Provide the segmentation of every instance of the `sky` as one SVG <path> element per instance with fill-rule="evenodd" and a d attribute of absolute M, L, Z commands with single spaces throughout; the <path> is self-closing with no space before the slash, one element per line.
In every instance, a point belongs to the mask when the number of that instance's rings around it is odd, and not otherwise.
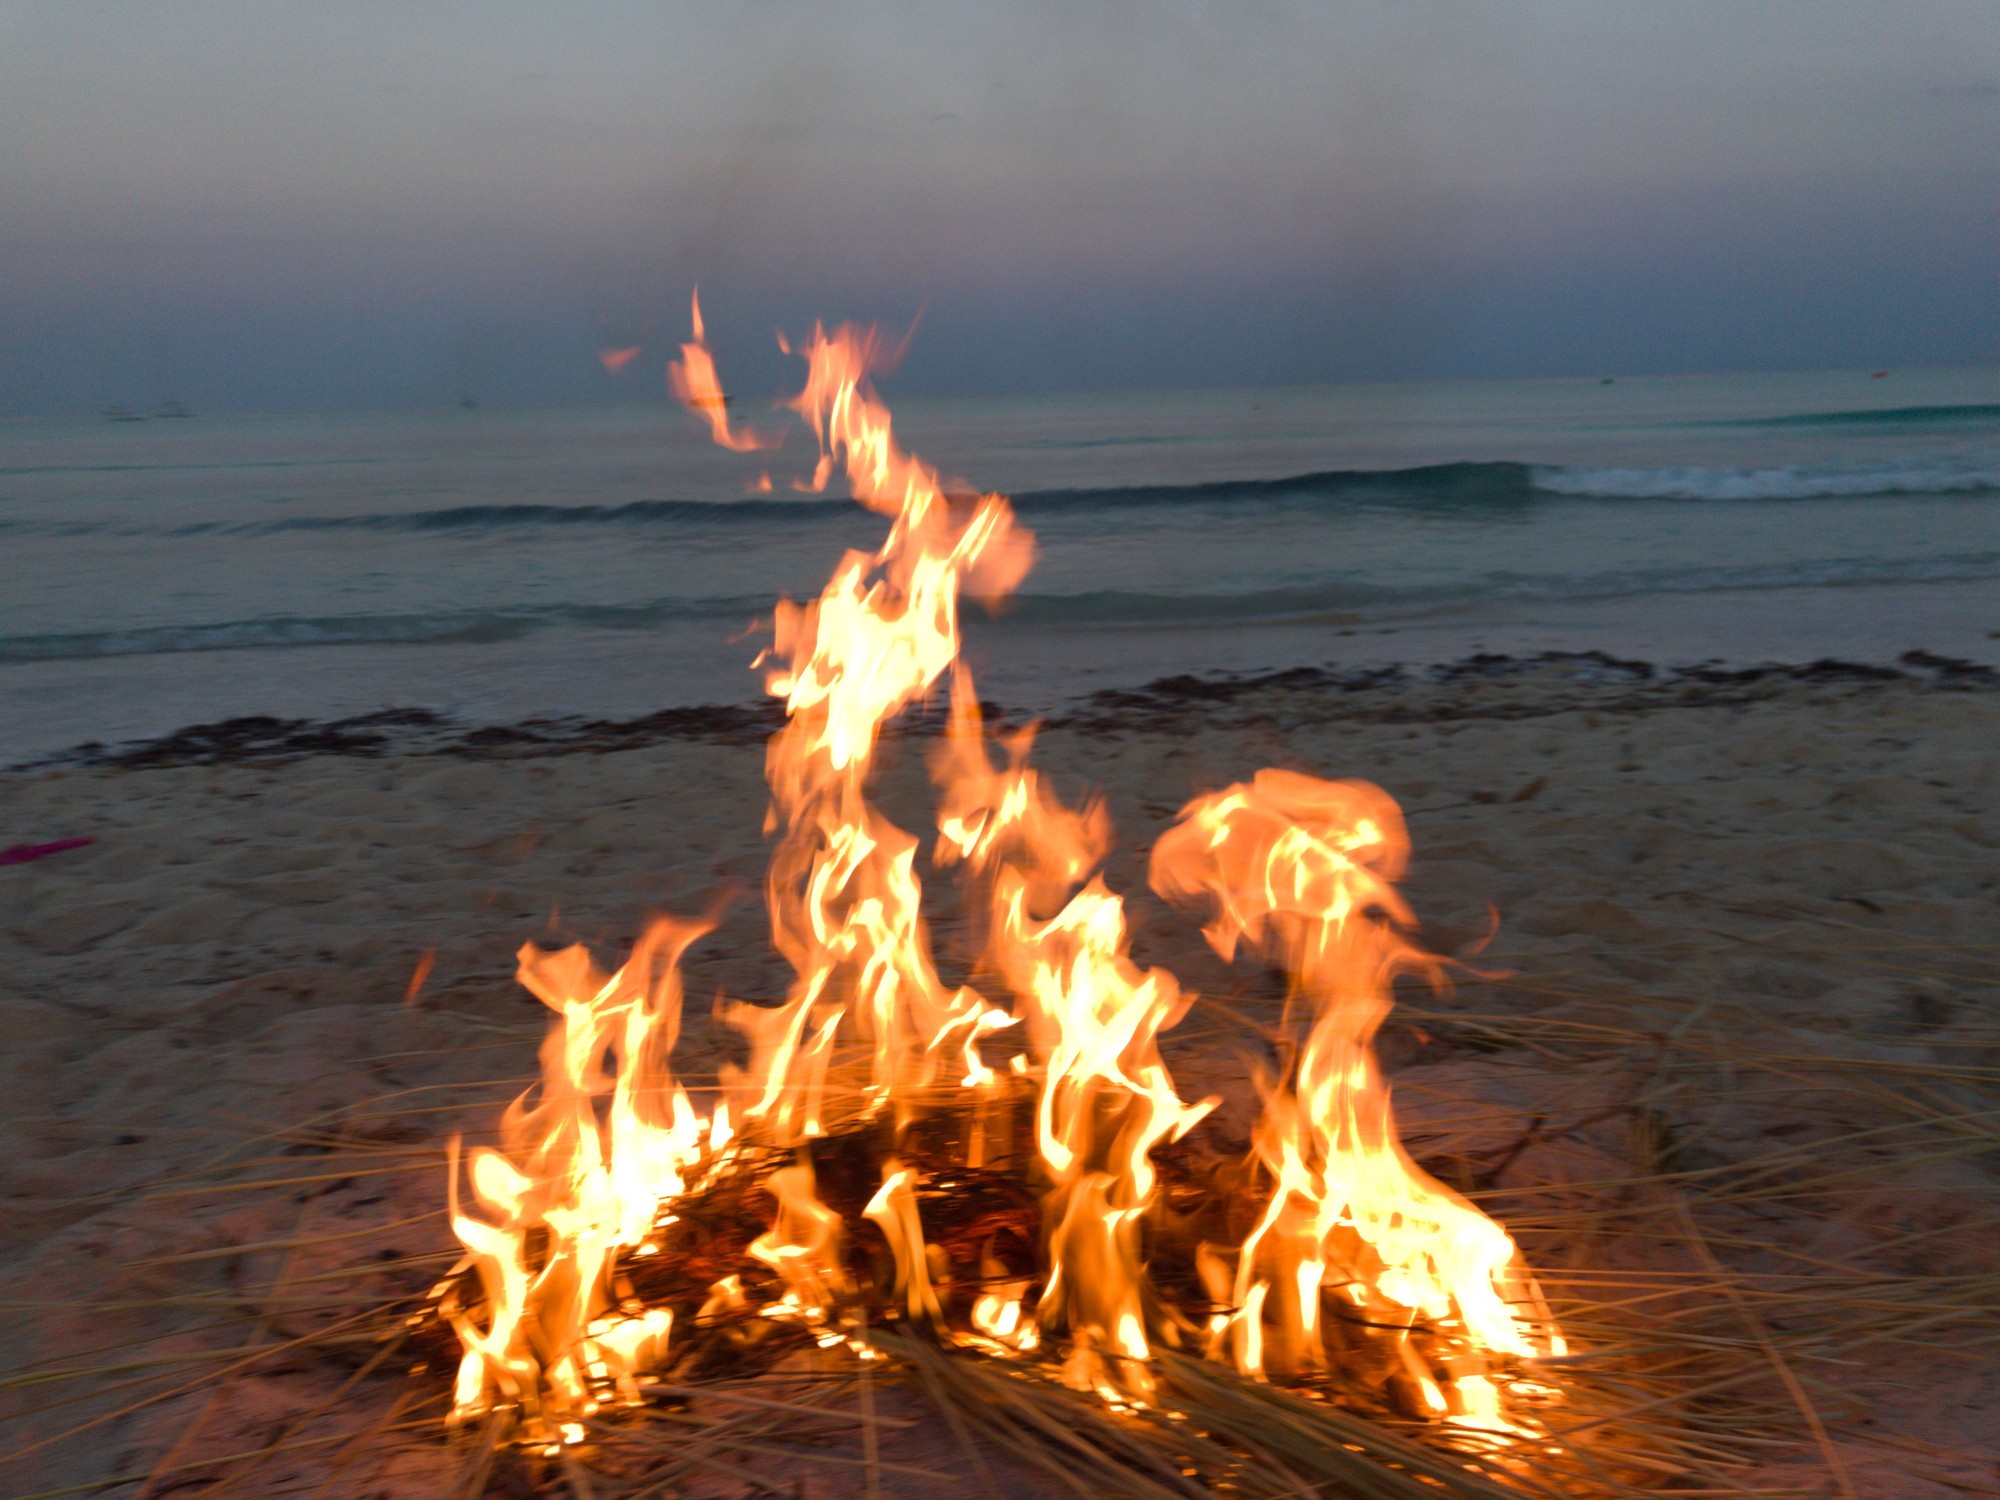
<path fill-rule="evenodd" d="M 790 380 L 772 333 L 850 317 L 919 325 L 897 389 L 976 393 L 1310 381 L 2000 363 L 2000 4 L 1880 0 L 1306 4 L 667 4 L 109 3 L 0 1 L 0 415 L 146 403 L 167 392 L 201 409 L 300 409 L 655 398 L 698 282 L 723 370 L 760 394 Z M 595 351 L 634 343 L 647 351 L 614 378 Z"/>

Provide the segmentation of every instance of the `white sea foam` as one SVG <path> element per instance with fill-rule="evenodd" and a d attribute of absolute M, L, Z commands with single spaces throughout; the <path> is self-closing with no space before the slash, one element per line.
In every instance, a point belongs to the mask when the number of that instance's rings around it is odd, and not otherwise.
<path fill-rule="evenodd" d="M 1726 501 L 1770 501 L 1898 495 L 1953 495 L 2000 491 L 2000 469 L 1984 463 L 1947 460 L 1837 466 L 1790 465 L 1770 468 L 1731 468 L 1686 466 L 1651 468 L 1605 468 L 1537 466 L 1530 470 L 1535 488 L 1545 493 L 1582 498 Z"/>

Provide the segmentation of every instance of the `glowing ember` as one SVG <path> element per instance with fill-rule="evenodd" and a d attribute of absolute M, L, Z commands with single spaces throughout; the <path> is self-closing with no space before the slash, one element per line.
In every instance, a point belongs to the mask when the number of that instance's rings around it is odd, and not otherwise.
<path fill-rule="evenodd" d="M 1158 1045 L 1189 1003 L 1172 975 L 1131 961 L 1122 901 L 1094 874 L 1112 844 L 1103 807 L 1066 808 L 1028 767 L 1029 735 L 1012 737 L 997 768 L 959 652 L 959 599 L 1008 593 L 1031 566 L 1033 545 L 1002 497 L 947 498 L 934 470 L 899 448 L 867 378 L 885 353 L 874 330 L 814 329 L 798 411 L 818 438 L 815 490 L 842 468 L 856 500 L 892 519 L 879 551 L 846 554 L 817 600 L 779 603 L 766 683 L 789 716 L 766 753 L 775 848 L 766 891 L 774 945 L 797 975 L 783 1003 L 724 1008 L 748 1041 L 748 1066 L 724 1071 L 724 1100 L 704 1119 L 669 1070 L 680 1019 L 679 957 L 705 928 L 662 921 L 610 977 L 582 949 L 521 951 L 521 980 L 557 1014 L 542 1053 L 542 1083 L 504 1116 L 500 1149 L 475 1149 L 466 1165 L 476 1212 L 463 1208 L 454 1149 L 451 1223 L 468 1254 L 439 1297 L 462 1346 L 454 1419 L 508 1410 L 522 1439 L 553 1444 L 605 1402 L 636 1402 L 645 1373 L 664 1368 L 689 1330 L 743 1318 L 806 1326 L 823 1345 L 853 1342 L 868 1322 L 902 1318 L 992 1357 L 1057 1359 L 1066 1381 L 1125 1403 L 1147 1400 L 1149 1351 L 1160 1345 L 1203 1353 L 1258 1378 L 1326 1378 L 1385 1393 L 1400 1407 L 1500 1433 L 1525 1430 L 1504 1407 L 1507 1361 L 1561 1352 L 1560 1340 L 1504 1229 L 1421 1171 L 1401 1148 L 1372 1046 L 1398 973 L 1437 974 L 1395 889 L 1409 852 L 1398 808 L 1377 788 L 1276 771 L 1190 803 L 1152 852 L 1152 886 L 1168 900 L 1207 911 L 1209 940 L 1226 959 L 1245 941 L 1282 958 L 1292 979 L 1285 1023 L 1296 1054 L 1254 1133 L 1253 1199 L 1169 1225 L 1155 1159 L 1216 1105 L 1180 1098 Z M 1007 987 L 1010 1006 L 940 980 L 925 932 L 914 837 L 889 823 L 865 796 L 882 726 L 950 672 L 952 714 L 932 768 L 940 789 L 936 862 L 963 865 L 986 914 L 984 967 Z M 764 1228 L 677 1313 L 634 1292 L 635 1269 L 670 1259 L 677 1212 L 713 1185 L 754 1169 Z M 726 448 L 748 452 L 772 441 L 730 426 L 696 306 L 672 387 Z M 871 1142 L 861 1194 L 843 1213 L 821 1188 L 838 1146 Z M 1194 1268 L 1198 1291 L 1160 1283 L 1152 1270 L 1169 1249 Z M 1236 1209 L 1234 1234 L 1171 1246 L 1187 1222 L 1222 1225 Z M 947 1244 L 938 1226 L 970 1216 L 982 1227 Z M 982 1047 L 1012 1051 L 996 1068 Z"/>

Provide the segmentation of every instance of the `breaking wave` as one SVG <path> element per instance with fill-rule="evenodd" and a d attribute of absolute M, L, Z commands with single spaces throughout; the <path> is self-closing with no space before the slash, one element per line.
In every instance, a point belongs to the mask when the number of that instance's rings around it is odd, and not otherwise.
<path fill-rule="evenodd" d="M 247 620 L 96 631 L 0 636 L 0 663 L 149 654 L 387 644 L 433 645 L 497 643 L 564 626 L 606 630 L 644 630 L 692 619 L 740 617 L 744 622 L 770 610 L 770 599 L 663 600 L 624 606 L 565 605 L 497 610 L 336 615 L 320 617 L 270 616 Z"/>
<path fill-rule="evenodd" d="M 1624 468 L 1468 462 L 1382 470 L 1326 470 L 1277 478 L 1235 479 L 1164 485 L 1031 490 L 1011 496 L 1021 514 L 1085 518 L 1094 513 L 1221 507 L 1248 509 L 1377 508 L 1410 511 L 1520 511 L 1546 501 L 1792 501 L 1880 496 L 1970 496 L 2000 493 L 2000 466 L 1972 461 L 1914 461 L 1838 466 Z M 467 504 L 425 509 L 167 524 L 18 518 L 0 521 L 0 529 L 48 535 L 90 534 L 241 537 L 323 532 L 372 532 L 450 535 L 557 529 L 763 529 L 840 521 L 855 514 L 851 501 L 830 495 L 714 501 L 649 499 L 616 504 Z"/>
<path fill-rule="evenodd" d="M 1839 466 L 1792 465 L 1767 468 L 1696 467 L 1633 468 L 1539 467 L 1533 471 L 1533 484 L 1541 493 L 1578 499 L 1720 501 L 1787 501 L 1884 496 L 1923 496 L 1976 495 L 2000 492 L 2000 468 L 1978 463 L 1914 462 Z"/>
<path fill-rule="evenodd" d="M 1870 410 L 1844 410 L 1804 413 L 1748 419 L 1718 425 L 1757 428 L 1892 428 L 1927 427 L 2000 421 L 2000 402 L 1922 405 Z"/>

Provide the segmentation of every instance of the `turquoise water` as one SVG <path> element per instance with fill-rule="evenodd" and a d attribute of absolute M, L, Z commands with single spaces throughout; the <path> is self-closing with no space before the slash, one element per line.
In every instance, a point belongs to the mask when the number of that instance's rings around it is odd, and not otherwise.
<path fill-rule="evenodd" d="M 2000 622 L 2000 370 L 1386 385 L 926 401 L 890 399 L 903 441 L 970 487 L 1008 491 L 1041 541 L 1037 568 L 1001 618 L 971 624 L 968 648 L 988 694 L 1031 707 L 1169 671 L 1444 659 L 1474 650 L 1605 649 L 1666 661 L 1892 655 L 1915 647 L 1991 659 Z M 667 403 L 612 408 L 5 423 L 0 438 L 0 759 L 255 711 L 313 718 L 412 703 L 485 720 L 571 712 L 614 714 L 755 696 L 753 622 L 779 592 L 815 593 L 842 547 L 874 545 L 883 524 L 847 503 L 788 492 L 811 465 L 811 438 L 795 427 L 775 454 L 729 455 Z M 768 469 L 772 496 L 747 493 Z"/>

